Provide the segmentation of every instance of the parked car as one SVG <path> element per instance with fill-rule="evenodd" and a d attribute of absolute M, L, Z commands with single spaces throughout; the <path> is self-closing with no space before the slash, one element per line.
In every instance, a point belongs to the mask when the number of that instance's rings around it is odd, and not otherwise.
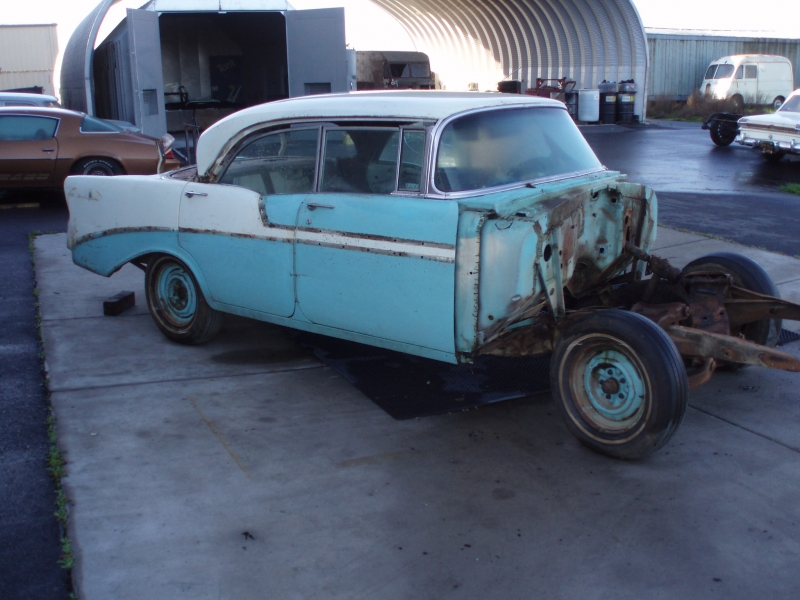
<path fill-rule="evenodd" d="M 53 107 L 57 108 L 61 106 L 55 96 L 43 94 L 16 92 L 5 92 L 0 92 L 0 106 L 26 106 Z"/>
<path fill-rule="evenodd" d="M 794 88 L 792 63 L 785 56 L 742 54 L 722 57 L 713 61 L 707 69 L 699 91 L 703 94 L 718 99 L 730 99 L 736 106 L 735 110 L 741 111 L 745 103 L 758 104 L 768 104 L 778 109 Z"/>
<path fill-rule="evenodd" d="M 203 343 L 215 336 L 225 312 L 453 363 L 468 363 L 481 354 L 514 357 L 552 352 L 551 383 L 567 427 L 587 446 L 614 457 L 637 459 L 667 442 L 683 418 L 689 387 L 707 382 L 717 364 L 753 364 L 800 371 L 800 360 L 774 349 L 782 317 L 800 319 L 800 306 L 780 300 L 770 279 L 757 264 L 739 255 L 719 254 L 700 258 L 681 271 L 649 253 L 656 234 L 657 203 L 653 191 L 603 167 L 559 101 L 522 95 L 401 91 L 302 97 L 244 109 L 212 125 L 199 139 L 196 166 L 160 176 L 103 178 L 69 177 L 64 185 L 70 212 L 68 244 L 76 264 L 107 277 L 129 262 L 144 270 L 147 305 L 156 324 L 167 338 L 185 344 Z"/>
<path fill-rule="evenodd" d="M 109 122 L 80 113 L 60 108 L 18 107 L 2 107 L 0 111 L 0 188 L 61 187 L 68 174 L 98 175 L 151 174 L 179 168 L 179 162 L 171 155 L 171 136 L 160 140 L 122 129 Z"/>
<path fill-rule="evenodd" d="M 777 163 L 787 154 L 800 154 L 800 88 L 792 93 L 778 110 L 773 114 L 767 114 L 743 117 L 738 120 L 739 131 L 735 141 L 739 144 L 755 148 L 761 151 L 762 155 L 768 162 Z"/>

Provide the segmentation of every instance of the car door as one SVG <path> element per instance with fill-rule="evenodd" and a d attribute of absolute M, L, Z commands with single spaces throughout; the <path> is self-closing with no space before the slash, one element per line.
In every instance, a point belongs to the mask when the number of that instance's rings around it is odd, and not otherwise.
<path fill-rule="evenodd" d="M 192 183 L 186 185 L 182 194 L 179 219 L 179 243 L 198 264 L 212 300 L 234 307 L 286 317 L 294 313 L 295 302 L 293 252 L 295 222 L 300 205 L 314 187 L 318 146 L 319 128 L 290 129 L 254 136 L 237 150 L 216 184 Z"/>
<path fill-rule="evenodd" d="M 425 130 L 358 127 L 347 128 L 326 128 L 318 193 L 306 197 L 298 212 L 295 258 L 297 300 L 303 315 L 314 323 L 343 330 L 447 352 L 454 352 L 455 247 L 459 206 L 455 201 L 433 200 L 424 198 L 422 182 Z"/>
<path fill-rule="evenodd" d="M 54 185 L 54 170 L 58 153 L 58 144 L 55 137 L 59 124 L 59 118 L 31 115 L 7 115 L 0 115 L 0 186 L 9 187 L 29 187 Z"/>

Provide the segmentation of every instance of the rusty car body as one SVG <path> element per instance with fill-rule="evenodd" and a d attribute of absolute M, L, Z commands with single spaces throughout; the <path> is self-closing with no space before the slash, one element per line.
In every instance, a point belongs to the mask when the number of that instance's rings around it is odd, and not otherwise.
<path fill-rule="evenodd" d="M 71 174 L 100 175 L 139 174 L 153 174 L 179 168 L 179 162 L 170 156 L 170 148 L 165 146 L 163 141 L 123 129 L 113 123 L 84 114 L 60 108 L 47 107 L 9 106 L 0 108 L 0 188 L 61 188 L 66 177 Z"/>
<path fill-rule="evenodd" d="M 64 185 L 70 212 L 68 243 L 76 264 L 107 277 L 129 261 L 144 270 L 147 301 L 156 324 L 169 339 L 188 344 L 206 342 L 217 332 L 224 312 L 454 363 L 470 362 L 483 353 L 508 357 L 552 353 L 551 381 L 556 402 L 570 429 L 587 447 L 618 458 L 640 458 L 661 447 L 675 431 L 685 412 L 689 386 L 707 382 L 717 365 L 753 364 L 800 371 L 800 361 L 774 349 L 781 317 L 800 318 L 800 307 L 779 299 L 773 284 L 757 264 L 737 255 L 714 255 L 698 259 L 681 271 L 649 253 L 656 235 L 657 203 L 654 191 L 602 166 L 560 102 L 531 96 L 407 91 L 316 96 L 281 101 L 246 109 L 219 121 L 200 137 L 196 167 L 161 176 L 108 178 L 69 177 Z"/>

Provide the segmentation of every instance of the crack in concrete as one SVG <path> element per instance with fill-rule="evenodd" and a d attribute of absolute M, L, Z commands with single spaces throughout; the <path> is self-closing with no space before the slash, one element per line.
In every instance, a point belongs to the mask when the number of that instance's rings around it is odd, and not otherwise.
<path fill-rule="evenodd" d="M 772 437 L 741 425 L 730 420 L 712 413 L 708 411 L 695 406 L 691 406 L 689 407 L 706 415 L 738 428 L 769 441 L 770 441 L 796 453 L 800 453 L 800 448 L 790 445 Z"/>

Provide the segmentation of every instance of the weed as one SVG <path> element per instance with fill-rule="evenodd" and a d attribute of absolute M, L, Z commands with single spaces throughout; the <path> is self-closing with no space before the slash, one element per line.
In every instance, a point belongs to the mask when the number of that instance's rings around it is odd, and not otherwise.
<path fill-rule="evenodd" d="M 780 190 L 784 192 L 793 194 L 800 195 L 800 184 L 794 183 L 789 183 L 781 186 Z"/>
<path fill-rule="evenodd" d="M 60 479 L 65 475 L 64 467 L 66 463 L 55 445 L 51 445 L 48 454 L 47 460 L 46 462 L 48 470 L 53 478 L 60 483 Z"/>
<path fill-rule="evenodd" d="M 714 113 L 723 112 L 754 114 L 774 111 L 771 107 L 765 107 L 757 103 L 747 104 L 744 108 L 738 107 L 732 99 L 715 99 L 696 91 L 685 101 L 676 101 L 668 98 L 660 97 L 651 98 L 648 102 L 647 114 L 649 118 L 701 122 Z"/>
<path fill-rule="evenodd" d="M 71 543 L 68 537 L 65 536 L 61 538 L 61 543 L 62 555 L 58 562 L 59 565 L 64 569 L 72 569 L 74 565 L 74 559 L 71 550 Z"/>
<path fill-rule="evenodd" d="M 56 493 L 56 510 L 54 515 L 62 526 L 65 528 L 67 523 L 68 512 L 68 501 L 63 489 L 59 488 Z"/>

